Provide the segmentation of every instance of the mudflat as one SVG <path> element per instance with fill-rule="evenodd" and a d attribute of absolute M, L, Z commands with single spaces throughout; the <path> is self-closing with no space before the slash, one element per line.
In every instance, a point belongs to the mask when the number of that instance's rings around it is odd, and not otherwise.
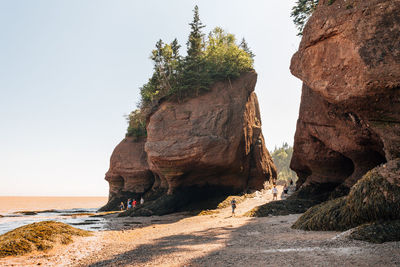
<path fill-rule="evenodd" d="M 260 218 L 241 217 L 241 215 L 256 206 L 269 202 L 273 198 L 268 191 L 257 197 L 248 199 L 237 205 L 236 216 L 232 216 L 230 207 L 218 210 L 209 215 L 195 216 L 183 213 L 177 213 L 164 216 L 119 218 L 114 215 L 109 215 L 109 226 L 112 230 L 97 232 L 91 237 L 78 237 L 73 244 L 63 246 L 61 245 L 46 253 L 34 253 L 19 257 L 0 258 L 0 265 L 5 266 L 17 265 L 32 266 L 42 265 L 47 266 L 202 266 L 396 266 L 400 265 L 400 242 L 390 242 L 382 244 L 374 244 L 347 239 L 347 233 L 306 231 L 290 229 L 290 227 L 300 215 L 275 216 Z"/>

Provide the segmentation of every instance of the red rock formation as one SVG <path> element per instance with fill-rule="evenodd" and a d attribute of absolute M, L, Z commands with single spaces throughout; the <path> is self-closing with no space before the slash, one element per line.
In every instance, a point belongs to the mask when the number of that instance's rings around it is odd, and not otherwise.
<path fill-rule="evenodd" d="M 236 80 L 216 83 L 209 92 L 186 100 L 180 103 L 166 101 L 160 104 L 156 111 L 152 113 L 147 123 L 147 139 L 134 142 L 129 139 L 124 139 L 116 148 L 111 158 L 110 169 L 105 178 L 110 183 L 110 199 L 121 199 L 129 196 L 136 197 L 144 195 L 145 199 L 152 199 L 165 195 L 179 194 L 190 188 L 223 188 L 228 191 L 241 192 L 249 190 L 262 189 L 264 181 L 276 177 L 276 171 L 270 155 L 265 147 L 264 139 L 261 130 L 261 122 L 257 98 L 254 92 L 257 77 L 256 73 L 246 73 Z M 110 208 L 118 202 L 115 201 L 106 208 Z"/>
<path fill-rule="evenodd" d="M 150 189 L 154 183 L 154 179 L 153 175 L 149 169 L 147 162 L 147 156 L 144 150 L 144 146 L 146 139 L 144 138 L 137 139 L 132 137 L 127 137 L 120 142 L 114 150 L 111 156 L 109 170 L 106 174 L 105 178 L 109 183 L 109 203 L 102 209 L 104 210 L 115 209 L 121 201 L 125 201 L 128 197 L 137 198 L 142 195 Z"/>
<path fill-rule="evenodd" d="M 353 1 L 337 0 L 330 4 L 333 1 L 321 1 L 304 29 L 304 34 L 298 52 L 292 57 L 291 72 L 303 81 L 303 90 L 300 110 L 296 133 L 291 167 L 299 176 L 298 187 L 313 184 L 332 184 L 331 190 L 338 185 L 347 190 L 369 170 L 386 161 L 400 156 L 400 6 L 400 1 L 371 0 L 367 1 Z"/>

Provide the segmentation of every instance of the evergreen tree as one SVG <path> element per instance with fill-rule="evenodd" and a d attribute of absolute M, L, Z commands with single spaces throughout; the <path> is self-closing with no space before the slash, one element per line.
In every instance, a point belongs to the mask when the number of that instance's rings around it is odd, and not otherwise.
<path fill-rule="evenodd" d="M 254 56 L 256 55 L 252 52 L 248 46 L 247 42 L 246 42 L 245 38 L 242 38 L 242 40 L 239 46 L 241 48 L 252 58 L 256 57 Z"/>
<path fill-rule="evenodd" d="M 193 20 L 190 24 L 191 28 L 187 44 L 187 56 L 183 58 L 179 52 L 180 46 L 176 38 L 169 44 L 159 40 L 152 51 L 150 58 L 152 59 L 154 66 L 154 71 L 149 81 L 140 88 L 141 99 L 138 105 L 139 109 L 133 112 L 129 116 L 129 125 L 127 135 L 137 137 L 146 136 L 146 120 L 148 116 L 163 99 L 167 99 L 171 101 L 179 101 L 185 98 L 194 96 L 210 89 L 212 84 L 218 81 L 222 81 L 239 77 L 241 73 L 253 70 L 253 55 L 244 39 L 240 45 L 236 44 L 235 36 L 218 27 L 213 30 L 205 40 L 202 30 L 205 26 L 201 23 L 197 6 L 195 6 Z"/>
<path fill-rule="evenodd" d="M 299 31 L 297 35 L 302 35 L 304 27 L 309 18 L 317 7 L 319 0 L 298 0 L 293 8 L 292 7 L 291 17 L 293 17 L 293 21 Z"/>
<path fill-rule="evenodd" d="M 187 44 L 187 51 L 188 59 L 196 59 L 200 57 L 202 53 L 202 51 L 204 47 L 204 41 L 203 39 L 204 35 L 201 30 L 201 29 L 205 27 L 200 20 L 198 6 L 196 5 L 193 11 L 194 13 L 193 20 L 189 25 L 191 26 L 191 30 Z"/>

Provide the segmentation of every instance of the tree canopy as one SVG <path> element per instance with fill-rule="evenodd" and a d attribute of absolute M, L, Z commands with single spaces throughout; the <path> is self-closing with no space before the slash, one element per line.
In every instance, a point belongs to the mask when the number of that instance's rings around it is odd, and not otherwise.
<path fill-rule="evenodd" d="M 210 86 L 217 81 L 232 79 L 239 77 L 241 73 L 247 72 L 253 70 L 254 59 L 254 55 L 243 38 L 240 44 L 238 44 L 234 35 L 226 32 L 222 28 L 217 27 L 206 36 L 202 31 L 205 26 L 200 19 L 198 6 L 195 6 L 194 10 L 193 21 L 189 23 L 191 30 L 188 38 L 186 56 L 182 57 L 180 54 L 181 47 L 176 38 L 170 43 L 164 43 L 161 39 L 156 43 L 154 51 L 152 50 L 150 58 L 153 62 L 153 73 L 149 81 L 140 88 L 141 99 L 138 105 L 138 109 L 130 113 L 128 117 L 129 124 L 127 136 L 146 136 L 145 124 L 146 118 L 154 107 L 163 99 L 167 99 L 173 101 L 181 101 L 186 98 L 196 96 L 203 92 L 210 90 Z"/>
<path fill-rule="evenodd" d="M 293 153 L 293 147 L 288 145 L 287 143 L 283 143 L 282 147 L 277 148 L 275 147 L 274 151 L 272 153 L 272 157 L 278 173 L 278 180 L 283 180 L 287 182 L 291 179 L 292 179 L 294 183 L 297 179 L 297 176 L 295 172 L 290 169 L 290 163 Z"/>

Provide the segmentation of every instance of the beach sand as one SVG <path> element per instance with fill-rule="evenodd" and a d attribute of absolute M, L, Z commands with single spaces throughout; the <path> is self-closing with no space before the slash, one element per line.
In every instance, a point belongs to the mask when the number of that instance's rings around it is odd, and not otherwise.
<path fill-rule="evenodd" d="M 183 213 L 172 214 L 164 216 L 119 218 L 114 215 L 109 216 L 109 226 L 112 230 L 97 232 L 92 237 L 76 238 L 73 244 L 64 246 L 60 245 L 46 253 L 32 253 L 27 256 L 0 258 L 1 266 L 162 266 L 400 266 L 400 242 L 392 242 L 381 244 L 375 244 L 347 239 L 346 233 L 334 232 L 311 232 L 289 228 L 300 215 L 276 216 L 261 218 L 240 217 L 247 211 L 272 199 L 271 193 L 268 192 L 258 198 L 247 199 L 238 205 L 236 212 L 237 216 L 231 217 L 231 207 L 219 210 L 217 214 L 201 216 L 193 216 Z"/>

